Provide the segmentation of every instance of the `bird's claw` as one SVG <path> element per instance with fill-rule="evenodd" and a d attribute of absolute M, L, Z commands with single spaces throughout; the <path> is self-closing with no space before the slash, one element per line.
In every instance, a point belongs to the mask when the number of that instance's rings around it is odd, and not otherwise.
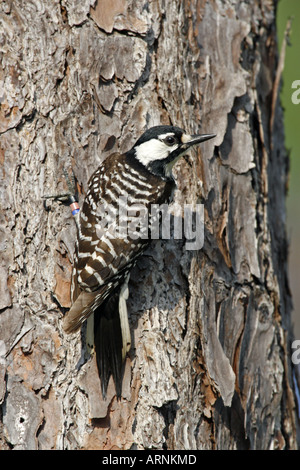
<path fill-rule="evenodd" d="M 63 171 L 64 177 L 67 184 L 68 188 L 69 191 L 65 193 L 53 195 L 45 195 L 44 194 L 43 199 L 53 199 L 58 201 L 64 204 L 70 204 L 77 200 L 77 193 L 76 188 L 75 177 L 73 171 L 72 172 L 71 177 L 69 177 L 69 175 L 65 167 L 64 166 Z"/>

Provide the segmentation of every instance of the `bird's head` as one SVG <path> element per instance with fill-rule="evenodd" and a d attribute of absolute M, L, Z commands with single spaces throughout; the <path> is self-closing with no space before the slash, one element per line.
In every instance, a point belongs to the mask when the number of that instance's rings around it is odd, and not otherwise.
<path fill-rule="evenodd" d="M 179 158 L 185 154 L 190 147 L 215 137 L 215 134 L 191 135 L 187 134 L 180 128 L 172 126 L 156 126 L 147 130 L 138 140 L 130 152 L 136 159 L 152 173 L 166 180 L 172 179 L 172 168 Z"/>

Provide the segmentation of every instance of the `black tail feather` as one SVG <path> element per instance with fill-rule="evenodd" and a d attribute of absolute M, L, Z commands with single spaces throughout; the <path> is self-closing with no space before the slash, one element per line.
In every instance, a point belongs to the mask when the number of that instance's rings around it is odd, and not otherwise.
<path fill-rule="evenodd" d="M 123 369 L 122 352 L 122 334 L 119 313 L 119 288 L 103 303 L 94 311 L 94 341 L 97 365 L 100 378 L 103 398 L 106 398 L 108 383 L 112 374 L 116 391 L 117 399 L 121 398 Z"/>

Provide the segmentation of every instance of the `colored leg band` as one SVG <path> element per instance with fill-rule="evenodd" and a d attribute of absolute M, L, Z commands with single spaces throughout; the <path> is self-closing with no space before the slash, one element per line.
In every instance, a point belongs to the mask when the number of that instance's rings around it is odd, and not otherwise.
<path fill-rule="evenodd" d="M 70 204 L 70 206 L 72 213 L 73 216 L 79 212 L 80 208 L 78 202 L 74 202 Z"/>

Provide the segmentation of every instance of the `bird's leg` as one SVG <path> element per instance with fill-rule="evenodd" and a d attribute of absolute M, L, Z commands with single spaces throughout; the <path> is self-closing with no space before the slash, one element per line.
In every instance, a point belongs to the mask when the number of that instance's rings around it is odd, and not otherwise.
<path fill-rule="evenodd" d="M 80 209 L 77 201 L 78 197 L 76 189 L 75 177 L 73 171 L 70 179 L 69 175 L 64 167 L 63 169 L 64 177 L 66 181 L 68 188 L 69 191 L 65 193 L 56 195 L 44 195 L 43 198 L 46 199 L 53 199 L 57 200 L 62 203 L 70 205 L 71 211 L 72 211 L 72 215 L 77 219 L 76 215 L 78 214 Z"/>

